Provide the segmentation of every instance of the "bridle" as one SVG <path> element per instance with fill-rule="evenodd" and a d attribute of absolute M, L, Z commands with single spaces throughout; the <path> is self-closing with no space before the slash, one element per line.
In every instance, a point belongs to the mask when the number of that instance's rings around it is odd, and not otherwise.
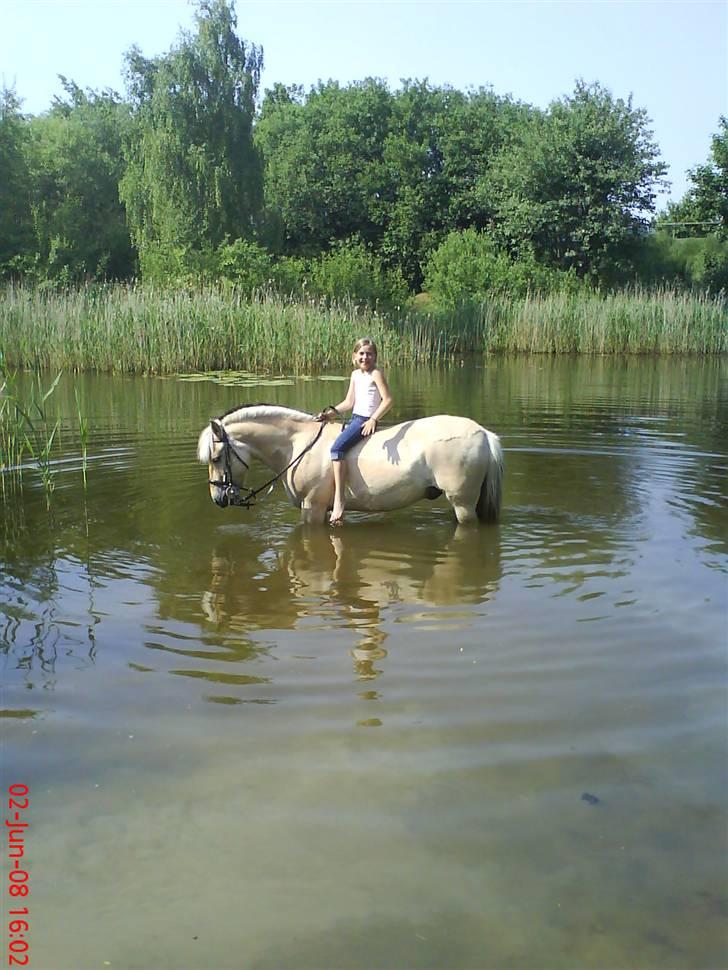
<path fill-rule="evenodd" d="M 237 486 L 233 481 L 231 459 L 232 454 L 248 471 L 250 467 L 248 463 L 240 454 L 235 447 L 222 423 L 222 419 L 217 419 L 215 433 L 223 446 L 223 458 L 224 464 L 222 481 L 208 480 L 208 484 L 223 490 L 226 497 L 228 505 L 249 508 L 254 505 L 260 493 L 268 489 L 268 494 L 272 491 L 275 484 L 285 473 L 296 465 L 306 453 L 314 447 L 323 433 L 324 423 L 322 422 L 317 433 L 312 441 L 282 470 L 262 485 L 255 489 Z"/>

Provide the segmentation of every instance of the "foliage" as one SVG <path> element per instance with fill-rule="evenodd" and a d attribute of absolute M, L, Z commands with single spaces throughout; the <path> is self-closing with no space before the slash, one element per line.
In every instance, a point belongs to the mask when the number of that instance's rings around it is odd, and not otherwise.
<path fill-rule="evenodd" d="M 546 293 L 577 286 L 574 274 L 560 273 L 537 263 L 531 254 L 515 261 L 489 236 L 473 229 L 451 232 L 430 256 L 425 269 L 425 288 L 438 305 L 453 309 L 469 302 L 479 302 L 488 296 L 496 294 L 509 294 L 514 297 L 522 297 L 529 293 Z"/>
<path fill-rule="evenodd" d="M 728 289 L 728 241 L 721 241 L 716 234 L 700 237 L 676 237 L 665 231 L 647 234 L 641 241 L 635 257 L 636 278 L 642 285 L 651 286 L 679 285 L 715 293 Z"/>
<path fill-rule="evenodd" d="M 670 227 L 679 235 L 702 236 L 713 233 L 723 240 L 728 240 L 728 119 L 722 116 L 719 120 L 719 132 L 712 137 L 710 157 L 706 164 L 697 166 L 689 171 L 688 175 L 692 184 L 681 202 L 670 204 L 665 214 L 658 221 L 658 226 Z M 684 223 L 682 227 L 675 223 Z"/>
<path fill-rule="evenodd" d="M 653 213 L 656 189 L 665 170 L 643 109 L 633 109 L 632 102 L 614 98 L 604 87 L 578 82 L 572 97 L 553 102 L 546 114 L 533 114 L 495 161 L 487 180 L 481 182 L 482 193 L 494 210 L 493 231 L 499 241 L 514 255 L 532 250 L 537 258 L 560 270 L 574 270 L 580 277 L 589 277 L 600 282 L 612 282 L 628 272 L 631 243 L 648 227 L 648 217 Z"/>
<path fill-rule="evenodd" d="M 584 291 L 515 298 L 497 295 L 457 312 L 410 312 L 392 323 L 381 314 L 355 304 L 333 305 L 311 300 L 291 301 L 267 292 L 248 296 L 229 286 L 190 288 L 108 286 L 40 292 L 37 288 L 9 287 L 0 295 L 0 341 L 8 367 L 41 370 L 53 369 L 165 374 L 194 371 L 249 369 L 260 373 L 309 373 L 314 369 L 342 365 L 356 339 L 366 332 L 386 346 L 387 360 L 393 364 L 411 360 L 447 361 L 469 352 L 622 353 L 728 353 L 725 298 L 671 290 L 606 294 Z"/>
<path fill-rule="evenodd" d="M 396 91 L 376 77 L 347 85 L 321 82 L 306 94 L 300 86 L 273 85 L 256 113 L 263 50 L 237 36 L 234 0 L 196 0 L 196 27 L 163 55 L 148 60 L 134 47 L 126 55 L 128 98 L 86 90 L 62 78 L 66 95 L 39 117 L 24 116 L 13 90 L 0 95 L 0 279 L 21 279 L 52 287 L 95 281 L 135 279 L 196 287 L 222 282 L 249 296 L 266 290 L 289 298 L 355 302 L 388 311 L 405 306 L 425 280 L 441 307 L 498 293 L 573 291 L 577 281 L 607 289 L 636 281 L 719 291 L 726 285 L 723 249 L 680 247 L 649 230 L 664 170 L 645 112 L 596 84 L 577 83 L 574 93 L 543 111 L 483 88 L 465 91 L 406 79 Z M 700 221 L 728 241 L 728 122 L 721 118 L 708 163 L 691 170 L 691 191 L 659 221 Z"/>
<path fill-rule="evenodd" d="M 384 82 L 369 79 L 343 89 L 335 82 L 319 83 L 304 100 L 301 88 L 278 85 L 266 93 L 255 135 L 256 142 L 265 159 L 266 232 L 269 242 L 278 253 L 312 256 L 327 248 L 333 242 L 355 237 L 368 244 L 375 244 L 381 235 L 378 211 L 387 176 L 382 164 L 382 147 L 388 131 L 392 112 L 391 96 Z"/>
<path fill-rule="evenodd" d="M 0 92 L 0 184 L 0 278 L 9 276 L 18 275 L 32 248 L 31 186 L 27 163 L 27 151 L 28 129 L 20 110 L 21 104 L 13 89 L 3 88 Z"/>
<path fill-rule="evenodd" d="M 317 259 L 309 261 L 306 282 L 308 291 L 333 303 L 348 299 L 356 303 L 387 310 L 399 310 L 408 302 L 409 290 L 399 270 L 386 270 L 379 260 L 360 243 L 349 241 L 340 244 Z"/>
<path fill-rule="evenodd" d="M 274 261 L 270 253 L 257 243 L 237 238 L 233 243 L 226 243 L 217 250 L 217 277 L 234 283 L 240 291 L 249 295 L 256 290 L 261 290 L 271 286 L 274 278 Z"/>
<path fill-rule="evenodd" d="M 482 205 L 474 190 L 476 178 L 487 171 L 489 161 L 527 110 L 484 90 L 464 94 L 448 87 L 433 87 L 426 82 L 408 81 L 394 94 L 383 81 L 371 78 L 344 88 L 334 82 L 318 85 L 305 96 L 301 88 L 277 86 L 267 91 L 254 137 L 265 159 L 266 241 L 276 252 L 309 256 L 327 250 L 331 244 L 357 239 L 391 268 L 399 268 L 410 285 L 419 285 L 425 258 L 450 229 L 487 222 Z"/>
<path fill-rule="evenodd" d="M 713 293 L 728 293 L 728 246 L 724 245 L 721 249 L 703 249 L 699 254 L 695 262 L 693 271 L 695 284 L 700 288 Z"/>
<path fill-rule="evenodd" d="M 35 239 L 35 275 L 65 283 L 87 279 L 126 278 L 133 272 L 134 257 L 124 211 L 118 196 L 118 184 L 122 174 L 121 142 L 128 123 L 128 109 L 114 92 L 83 92 L 74 82 L 61 78 L 68 100 L 56 99 L 50 112 L 30 121 L 30 166 L 32 174 L 33 220 Z"/>
<path fill-rule="evenodd" d="M 197 0 L 197 34 L 182 36 L 179 44 L 165 55 L 148 60 L 134 47 L 127 55 L 127 80 L 133 107 L 133 126 L 126 148 L 127 168 L 119 185 L 145 278 L 176 275 L 189 254 L 219 246 L 227 239 L 251 238 L 261 205 L 261 165 L 252 137 L 252 125 L 263 57 L 262 50 L 237 38 L 234 8 L 225 0 Z"/>

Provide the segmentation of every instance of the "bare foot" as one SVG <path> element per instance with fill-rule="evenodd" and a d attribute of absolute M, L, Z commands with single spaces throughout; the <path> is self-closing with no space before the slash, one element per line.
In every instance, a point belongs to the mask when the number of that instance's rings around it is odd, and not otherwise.
<path fill-rule="evenodd" d="M 340 504 L 335 504 L 332 510 L 329 522 L 330 525 L 337 526 L 341 525 L 343 521 L 344 509 Z"/>

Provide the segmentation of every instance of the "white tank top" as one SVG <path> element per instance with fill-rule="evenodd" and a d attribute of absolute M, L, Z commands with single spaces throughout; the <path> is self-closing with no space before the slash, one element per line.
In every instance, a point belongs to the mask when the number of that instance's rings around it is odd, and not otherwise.
<path fill-rule="evenodd" d="M 355 397 L 353 409 L 353 413 L 365 417 L 370 417 L 379 406 L 382 400 L 379 390 L 373 378 L 370 374 L 358 370 L 354 372 L 354 383 Z"/>

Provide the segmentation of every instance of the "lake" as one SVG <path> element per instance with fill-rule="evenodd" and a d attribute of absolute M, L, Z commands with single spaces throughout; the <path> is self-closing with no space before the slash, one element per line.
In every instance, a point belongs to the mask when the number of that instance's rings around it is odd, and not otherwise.
<path fill-rule="evenodd" d="M 26 469 L 22 493 L 9 491 L 2 512 L 2 784 L 29 787 L 23 861 L 29 876 L 28 914 L 31 966 L 45 970 L 228 968 L 441 968 L 687 968 L 726 967 L 728 913 L 726 816 L 728 605 L 728 361 L 715 359 L 594 359 L 538 357 L 459 362 L 449 367 L 388 370 L 396 406 L 385 423 L 441 412 L 470 415 L 502 437 L 506 462 L 503 514 L 499 525 L 457 530 L 443 498 L 386 515 L 350 514 L 342 529 L 303 529 L 280 487 L 253 509 L 217 509 L 209 499 L 206 469 L 195 461 L 196 437 L 209 418 L 243 402 L 269 401 L 315 411 L 345 394 L 344 374 L 272 380 L 83 376 L 74 379 L 90 424 L 85 488 L 72 377 L 65 375 L 50 402 L 64 417 L 50 509 L 37 474 Z M 254 485 L 268 477 L 263 467 L 252 467 Z"/>

